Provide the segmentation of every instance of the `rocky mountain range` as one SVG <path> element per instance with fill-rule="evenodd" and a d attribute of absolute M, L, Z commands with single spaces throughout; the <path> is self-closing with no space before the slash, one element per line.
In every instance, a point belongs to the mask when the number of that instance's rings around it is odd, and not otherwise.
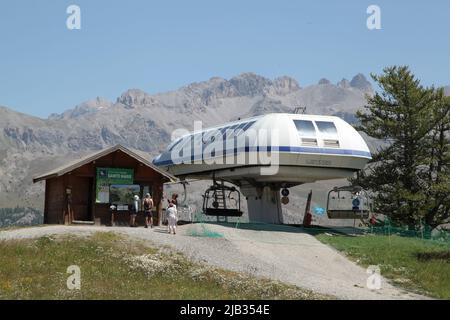
<path fill-rule="evenodd" d="M 223 78 L 215 77 L 203 82 L 193 83 L 174 91 L 151 95 L 139 89 L 130 89 L 123 93 L 114 102 L 98 97 L 80 104 L 60 114 L 52 114 L 46 120 L 21 113 L 0 106 L 0 207 L 30 207 L 43 209 L 43 183 L 32 184 L 32 176 L 101 148 L 117 144 L 146 152 L 149 158 L 159 153 L 170 142 L 172 130 L 181 128 L 192 129 L 194 121 L 201 120 L 204 126 L 210 126 L 232 120 L 273 112 L 292 112 L 297 106 L 307 106 L 307 113 L 316 114 L 338 115 L 350 122 L 354 121 L 354 113 L 365 104 L 365 95 L 373 93 L 372 86 L 362 74 L 355 75 L 351 80 L 343 79 L 336 84 L 322 78 L 317 84 L 303 87 L 294 79 L 286 76 L 270 79 L 251 73 L 244 73 L 228 80 Z"/>

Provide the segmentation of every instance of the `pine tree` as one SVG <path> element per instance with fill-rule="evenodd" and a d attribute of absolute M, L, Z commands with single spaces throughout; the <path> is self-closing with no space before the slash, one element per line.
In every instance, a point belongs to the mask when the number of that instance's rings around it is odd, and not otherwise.
<path fill-rule="evenodd" d="M 445 97 L 442 89 L 436 90 L 434 107 L 432 109 L 432 114 L 434 123 L 434 127 L 428 138 L 429 170 L 427 177 L 423 177 L 427 184 L 426 193 L 428 201 L 428 206 L 424 218 L 425 223 L 433 228 L 449 220 L 450 212 L 450 97 Z"/>
<path fill-rule="evenodd" d="M 445 212 L 442 212 L 443 207 L 437 204 L 442 201 L 449 201 L 442 194 L 445 190 L 445 170 L 440 167 L 442 151 L 437 142 L 442 143 L 440 133 L 448 134 L 445 128 L 438 129 L 437 121 L 438 107 L 443 105 L 439 95 L 434 88 L 424 88 L 406 66 L 385 68 L 380 76 L 372 75 L 373 80 L 379 85 L 381 92 L 376 92 L 374 96 L 367 98 L 367 104 L 364 111 L 356 113 L 361 125 L 357 128 L 370 136 L 384 141 L 383 146 L 376 152 L 368 169 L 361 173 L 357 180 L 353 182 L 373 191 L 374 197 L 374 207 L 377 212 L 387 215 L 394 221 L 416 229 L 425 217 L 428 223 L 433 222 L 438 216 L 445 217 Z M 431 150 L 436 153 L 430 157 Z M 429 172 L 433 164 L 433 173 Z M 437 211 L 431 214 L 431 210 Z"/>

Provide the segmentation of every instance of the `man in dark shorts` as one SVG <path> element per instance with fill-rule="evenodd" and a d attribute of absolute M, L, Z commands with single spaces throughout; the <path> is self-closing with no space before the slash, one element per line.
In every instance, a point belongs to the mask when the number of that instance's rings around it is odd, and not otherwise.
<path fill-rule="evenodd" d="M 149 228 L 148 227 L 149 222 L 152 229 L 153 225 L 152 211 L 153 205 L 153 201 L 150 194 L 148 192 L 145 197 L 143 202 L 145 218 L 145 228 Z"/>

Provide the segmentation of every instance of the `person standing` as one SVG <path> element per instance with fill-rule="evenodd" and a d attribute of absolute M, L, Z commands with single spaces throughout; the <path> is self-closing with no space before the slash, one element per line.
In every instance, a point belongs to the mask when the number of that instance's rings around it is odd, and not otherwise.
<path fill-rule="evenodd" d="M 148 227 L 149 222 L 152 229 L 153 225 L 152 211 L 153 205 L 153 201 L 151 197 L 150 193 L 147 193 L 144 199 L 143 203 L 145 218 L 145 228 L 149 228 Z"/>
<path fill-rule="evenodd" d="M 169 206 L 167 210 L 168 226 L 168 231 L 170 235 L 173 231 L 174 236 L 176 233 L 177 216 L 177 212 L 176 207 L 173 202 L 170 202 Z"/>
<path fill-rule="evenodd" d="M 170 200 L 168 199 L 167 199 L 169 204 L 172 203 L 177 207 L 178 205 L 178 194 L 174 193 L 173 193 Z"/>
<path fill-rule="evenodd" d="M 135 227 L 137 226 L 135 221 L 137 214 L 139 210 L 139 196 L 135 194 L 134 199 L 131 212 L 130 213 L 130 225 L 131 227 Z"/>

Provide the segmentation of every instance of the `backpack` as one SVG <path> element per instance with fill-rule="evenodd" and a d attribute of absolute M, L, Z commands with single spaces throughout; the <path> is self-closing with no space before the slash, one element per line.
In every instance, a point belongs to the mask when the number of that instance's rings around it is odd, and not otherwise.
<path fill-rule="evenodd" d="M 152 201 L 151 200 L 151 199 L 146 198 L 144 201 L 144 208 L 146 211 L 150 211 L 151 210 L 151 206 L 150 205 Z"/>

